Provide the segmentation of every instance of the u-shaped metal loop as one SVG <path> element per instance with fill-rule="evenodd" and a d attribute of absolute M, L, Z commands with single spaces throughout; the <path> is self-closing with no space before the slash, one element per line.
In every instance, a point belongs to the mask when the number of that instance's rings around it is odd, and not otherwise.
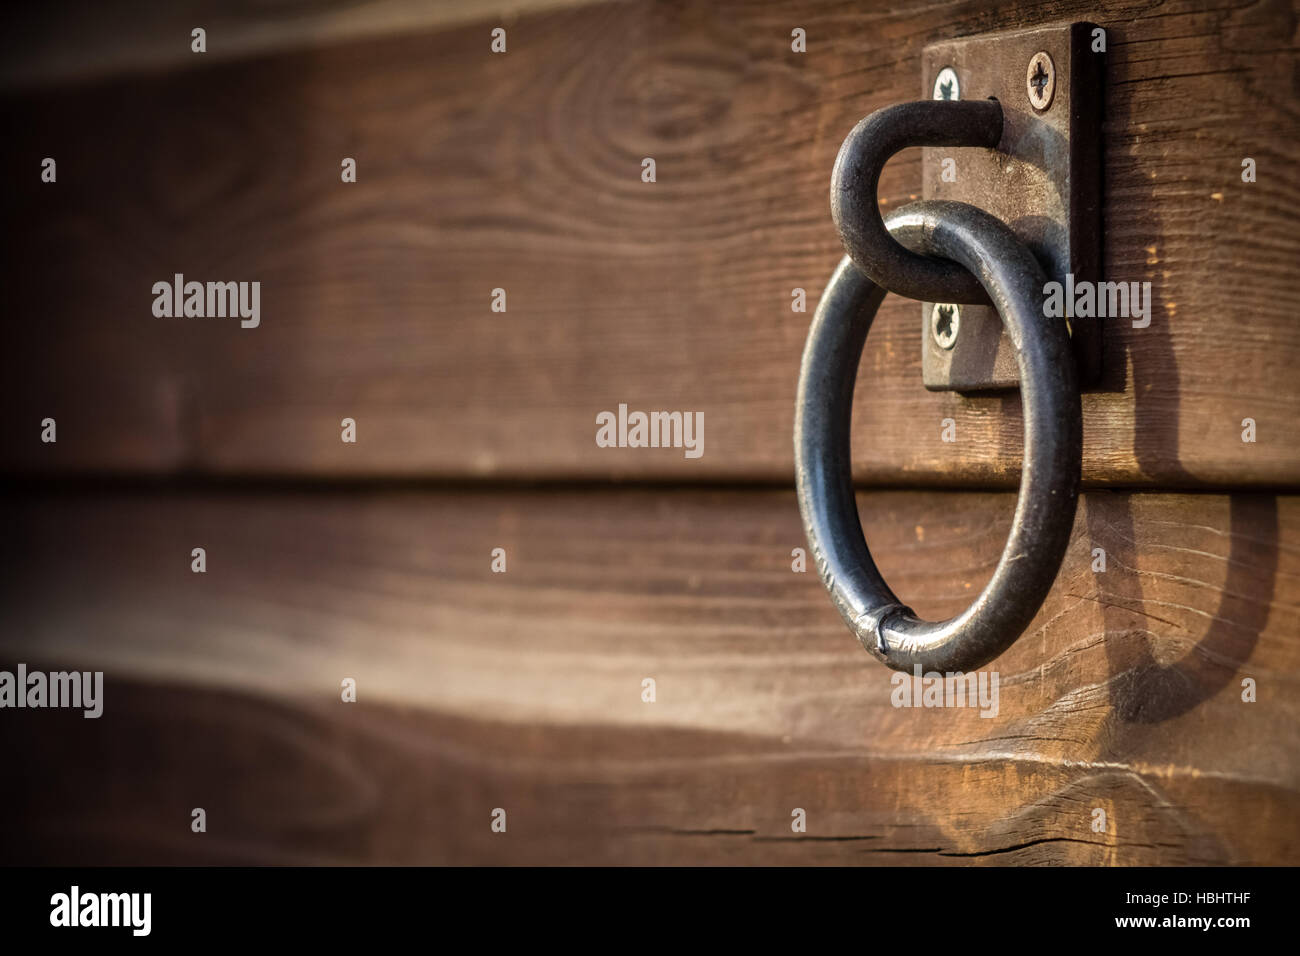
<path fill-rule="evenodd" d="M 891 214 L 885 222 L 890 234 L 921 253 L 941 256 L 968 270 L 993 301 L 1015 347 L 1021 382 L 1025 444 L 1020 489 L 1011 531 L 992 578 L 967 610 L 945 622 L 924 622 L 902 603 L 882 579 L 865 541 L 854 497 L 850 452 L 851 405 L 859 361 L 874 315 L 886 292 L 845 257 L 836 269 L 815 314 L 803 356 L 798 391 L 794 444 L 798 497 L 806 534 L 819 571 L 836 608 L 867 650 L 893 668 L 904 670 L 966 671 L 981 666 L 1008 648 L 1030 623 L 1052 586 L 1072 532 L 1082 457 L 1082 424 L 1076 372 L 1064 323 L 1044 317 L 1042 306 L 1045 277 L 1033 254 L 997 218 L 964 203 L 920 201 Z"/>
<path fill-rule="evenodd" d="M 905 248 L 888 234 L 879 210 L 877 192 L 879 177 L 886 160 L 901 149 L 914 146 L 958 146 L 997 147 L 1003 132 L 1003 111 L 995 100 L 918 101 L 883 108 L 862 119 L 844 140 L 833 168 L 830 193 L 833 218 L 848 255 L 867 276 L 890 292 L 923 301 L 988 304 L 989 298 L 974 276 L 954 262 L 922 256 Z"/>

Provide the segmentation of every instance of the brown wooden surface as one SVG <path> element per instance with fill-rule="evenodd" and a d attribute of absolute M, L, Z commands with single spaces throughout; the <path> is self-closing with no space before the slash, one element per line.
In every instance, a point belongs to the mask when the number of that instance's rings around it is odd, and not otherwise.
<path fill-rule="evenodd" d="M 814 573 L 792 573 L 790 550 L 803 544 L 792 493 L 775 491 L 214 491 L 199 489 L 13 497 L 4 504 L 2 660 L 108 670 L 104 716 L 95 722 L 69 712 L 8 711 L 0 725 L 7 765 L 22 767 L 22 785 L 1 787 L 0 841 L 12 858 L 60 862 L 463 862 L 1284 863 L 1300 856 L 1300 499 L 1254 495 L 1154 496 L 1096 492 L 1085 499 L 1057 585 L 1034 624 L 990 669 L 1000 672 L 1000 714 L 988 719 L 969 709 L 894 709 L 889 674 L 858 647 L 831 608 Z M 859 498 L 866 532 L 886 577 L 924 615 L 956 613 L 993 571 L 1013 505 L 1009 494 L 875 492 Z M 191 834 L 189 811 L 208 809 L 209 833 Z M 339 702 L 342 677 L 358 680 L 358 704 Z M 492 808 L 508 809 L 508 834 L 489 832 Z M 489 572 L 491 548 L 507 548 L 508 572 Z M 194 546 L 207 548 L 207 574 L 188 570 Z M 792 808 L 808 810 L 807 835 L 790 832 Z M 1090 832 L 1092 808 L 1108 811 L 1109 833 Z M 1242 677 L 1258 681 L 1258 703 L 1240 701 Z M 655 677 L 659 700 L 642 704 L 640 681 Z M 1093 547 L 1107 549 L 1107 572 L 1091 571 Z"/>
<path fill-rule="evenodd" d="M 184 71 L 29 92 L 7 101 L 4 211 L 10 236 L 0 467 L 32 473 L 74 472 L 790 479 L 794 382 L 809 316 L 790 312 L 790 289 L 807 288 L 811 309 L 839 254 L 825 196 L 832 160 L 846 131 L 872 109 L 918 96 L 921 47 L 938 38 L 1073 18 L 1092 18 L 1107 28 L 1106 276 L 1152 283 L 1156 307 L 1148 330 L 1113 321 L 1106 331 L 1107 390 L 1085 397 L 1085 479 L 1100 484 L 1237 487 L 1300 484 L 1294 295 L 1300 246 L 1293 220 L 1300 113 L 1294 86 L 1297 17 L 1292 3 L 857 4 L 814 2 L 768 5 L 696 1 L 678 4 L 638 2 L 523 16 L 511 27 L 509 54 L 492 56 L 481 25 L 231 62 L 204 61 Z M 919 305 L 890 298 L 865 351 L 854 418 L 855 473 L 862 482 L 904 484 L 1014 483 L 1020 466 L 1018 400 L 925 393 L 920 383 Z M 154 319 L 150 286 L 178 271 L 198 280 L 261 280 L 263 325 L 243 331 L 230 319 Z M 625 401 L 633 408 L 704 411 L 706 454 L 597 448 L 594 416 Z M 919 152 L 909 150 L 885 170 L 881 196 L 893 207 L 920 191 Z M 359 183 L 339 183 L 341 157 L 358 158 Z M 58 184 L 39 183 L 41 157 L 58 158 Z M 341 418 L 358 420 L 359 444 L 339 442 Z M 509 313 L 489 312 L 490 289 L 507 288 Z M 58 445 L 41 444 L 39 421 L 58 419 Z M 789 52 L 792 27 L 808 30 L 809 53 Z M 1258 183 L 1240 182 L 1242 157 L 1258 160 Z M 657 159 L 658 183 L 639 181 L 643 156 Z M 1258 421 L 1258 443 L 1240 442 L 1244 417 Z M 957 420 L 958 442 L 940 441 L 942 418 Z"/>
<path fill-rule="evenodd" d="M 47 0 L 38 4 L 13 5 L 5 36 L 0 38 L 0 87 L 20 89 L 122 74 L 155 73 L 196 65 L 189 38 L 194 27 L 203 27 L 209 36 L 203 64 L 398 33 L 446 27 L 450 24 L 476 21 L 511 27 L 520 13 L 579 5 L 585 0 L 311 0 L 305 3 L 269 3 L 264 0 L 118 0 Z"/>
<path fill-rule="evenodd" d="M 7 367 L 0 379 L 0 474 L 58 477 L 9 486 L 0 511 L 0 665 L 106 670 L 105 715 L 4 710 L 0 751 L 16 773 L 0 787 L 1 861 L 55 863 L 1295 863 L 1300 857 L 1300 499 L 1270 492 L 1300 488 L 1295 287 L 1296 11 L 1293 2 L 935 4 L 632 2 L 528 14 L 511 21 L 507 56 L 489 54 L 484 20 L 447 29 L 472 5 L 373 0 L 303 9 L 158 5 L 106 26 L 97 5 L 63 4 L 46 33 L 15 20 L 4 58 Z M 806 547 L 790 489 L 794 381 L 812 307 L 839 254 L 826 197 L 831 162 L 847 129 L 872 109 L 918 96 L 922 46 L 940 38 L 1084 17 L 1107 27 L 1106 278 L 1154 284 L 1152 327 L 1108 326 L 1105 388 L 1085 396 L 1085 480 L 1163 490 L 1087 494 L 1057 584 L 1031 628 L 997 662 L 1001 710 L 893 708 L 890 674 L 856 646 L 813 573 L 791 572 L 791 549 Z M 1018 400 L 930 394 L 921 387 L 918 304 L 888 299 L 865 351 L 853 419 L 857 479 L 913 487 L 1014 484 L 1021 454 Z M 867 538 L 886 578 L 924 616 L 958 613 L 992 574 L 1015 504 L 1009 493 L 874 490 L 859 497 Z M 154 319 L 150 286 L 178 271 L 193 279 L 262 282 L 262 327 L 243 331 L 233 319 Z M 595 414 L 619 405 L 705 412 L 705 455 L 596 447 Z M 167 37 L 199 10 L 212 12 L 208 59 L 176 55 Z M 888 207 L 920 193 L 919 152 L 890 163 L 880 188 Z M 184 480 L 95 483 L 104 471 Z M 58 158 L 58 184 L 38 182 L 42 157 Z M 358 184 L 338 182 L 342 157 L 358 158 Z M 357 419 L 359 444 L 339 442 L 341 418 Z M 58 444 L 39 442 L 43 417 L 58 419 Z M 508 289 L 509 313 L 488 311 L 495 286 Z M 809 314 L 789 311 L 794 286 L 808 290 Z M 808 30 L 809 53 L 789 52 L 793 27 Z M 1258 160 L 1258 183 L 1240 183 L 1242 157 Z M 492 808 L 508 809 L 508 833 L 490 833 Z M 190 572 L 191 548 L 207 548 L 208 573 Z M 339 701 L 341 678 L 358 680 L 358 703 Z M 639 181 L 643 156 L 658 160 L 658 183 Z M 508 573 L 490 573 L 492 548 L 508 550 Z M 190 809 L 202 806 L 210 832 L 190 833 Z M 807 834 L 790 832 L 792 808 L 808 811 Z M 1258 443 L 1239 441 L 1244 417 L 1258 421 Z M 674 482 L 618 490 L 608 478 Z M 944 417 L 957 420 L 957 443 L 939 441 Z M 642 678 L 656 678 L 658 701 L 641 702 Z M 1090 831 L 1094 807 L 1107 810 L 1107 833 Z M 1244 677 L 1258 682 L 1258 702 L 1240 700 Z M 1216 485 L 1233 494 L 1168 494 Z"/>

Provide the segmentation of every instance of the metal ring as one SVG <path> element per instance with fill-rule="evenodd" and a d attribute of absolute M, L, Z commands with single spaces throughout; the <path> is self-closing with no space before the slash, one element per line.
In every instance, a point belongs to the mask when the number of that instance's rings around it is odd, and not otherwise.
<path fill-rule="evenodd" d="M 1076 371 L 1064 322 L 1044 318 L 1042 306 L 1045 277 L 1033 254 L 997 218 L 965 203 L 920 201 L 891 214 L 886 222 L 889 233 L 919 251 L 948 258 L 969 269 L 991 296 L 1015 347 L 1021 382 L 1025 443 L 1020 489 L 1012 529 L 991 580 L 967 610 L 945 622 L 923 622 L 887 587 L 865 543 L 854 496 L 850 452 L 851 405 L 859 361 L 870 326 L 886 291 L 859 271 L 848 256 L 842 259 L 819 303 L 803 355 L 797 398 L 794 446 L 799 504 L 806 534 L 819 571 L 837 609 L 867 651 L 898 670 L 966 671 L 983 665 L 1009 647 L 1030 623 L 1051 588 L 1070 537 L 1075 514 L 1082 453 L 1081 411 Z"/>
<path fill-rule="evenodd" d="M 862 119 L 844 140 L 833 168 L 830 193 L 832 215 L 847 253 L 867 276 L 890 292 L 909 298 L 932 302 L 988 304 L 990 299 L 972 274 L 953 262 L 918 255 L 891 238 L 880 216 L 877 193 L 879 177 L 886 160 L 903 148 L 917 146 L 998 146 L 1003 132 L 1003 108 L 994 100 L 910 102 L 883 108 Z"/>

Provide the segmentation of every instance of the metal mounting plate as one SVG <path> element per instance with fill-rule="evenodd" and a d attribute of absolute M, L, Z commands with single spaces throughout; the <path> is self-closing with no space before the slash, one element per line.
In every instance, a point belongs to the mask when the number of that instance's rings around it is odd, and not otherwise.
<path fill-rule="evenodd" d="M 959 99 L 996 98 L 1004 109 L 1004 133 L 998 149 L 933 147 L 923 149 L 923 198 L 958 200 L 977 206 L 1005 221 L 1036 255 L 1049 278 L 1063 283 L 1068 272 L 1078 280 L 1098 281 L 1101 263 L 1101 110 L 1103 53 L 1092 53 L 1094 24 L 1072 23 L 937 42 L 923 49 L 923 98 L 935 97 L 937 76 L 947 67 L 956 73 Z M 931 331 L 933 303 L 923 303 L 923 382 L 931 390 L 981 391 L 1018 387 L 1015 352 L 993 308 L 961 304 L 956 340 L 945 350 Z M 1082 387 L 1099 381 L 1101 359 L 1101 324 L 1087 320 L 1075 323 L 1071 333 Z M 1049 53 L 1054 67 L 1054 91 L 1045 110 L 1035 109 L 1028 96 L 1029 65 L 1039 51 Z"/>

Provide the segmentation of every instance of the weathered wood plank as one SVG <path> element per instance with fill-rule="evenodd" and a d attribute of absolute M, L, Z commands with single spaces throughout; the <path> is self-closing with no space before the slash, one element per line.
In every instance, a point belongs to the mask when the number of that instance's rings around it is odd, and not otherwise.
<path fill-rule="evenodd" d="M 24 812 L 0 814 L 5 841 L 19 858 L 137 862 L 748 862 L 1287 863 L 1300 852 L 1300 498 L 1089 494 L 1055 589 L 1030 630 L 987 670 L 999 673 L 999 709 L 894 707 L 891 675 L 855 646 L 812 573 L 791 572 L 791 548 L 802 546 L 793 495 L 785 492 L 607 492 L 209 493 L 61 495 L 5 503 L 2 661 L 107 670 L 104 716 L 6 711 L 3 747 L 23 784 L 3 790 Z M 992 572 L 1013 506 L 1009 495 L 876 492 L 859 499 L 868 538 L 886 576 L 923 615 L 956 613 Z M 202 839 L 188 832 L 190 807 L 205 806 L 213 823 Z M 488 814 L 499 805 L 510 812 L 508 839 L 491 835 Z M 341 678 L 358 680 L 358 704 L 339 702 Z M 793 807 L 809 811 L 807 836 L 789 831 Z M 207 573 L 190 572 L 191 548 L 207 548 Z M 507 572 L 490 572 L 491 548 L 506 548 Z M 1242 678 L 1258 682 L 1258 703 L 1241 702 Z M 1108 833 L 1090 831 L 1095 807 L 1107 810 Z M 656 679 L 657 701 L 641 701 L 643 678 Z M 1092 571 L 1096 547 L 1107 550 L 1107 571 Z"/>
<path fill-rule="evenodd" d="M 203 688 L 154 686 L 116 683 L 114 720 L 51 723 L 30 711 L 0 726 L 8 761 L 24 770 L 24 784 L 1 794 L 6 863 L 125 864 L 605 864 L 1148 865 L 1295 862 L 1295 793 L 1223 777 L 1148 779 L 1129 770 L 993 758 L 969 765 L 939 756 L 901 757 L 810 748 L 735 734 L 622 726 L 533 726 L 452 720 L 442 715 L 379 704 L 349 710 L 322 702 L 272 700 Z M 198 836 L 188 829 L 193 806 L 207 810 L 209 831 Z M 1107 810 L 1110 835 L 1090 829 L 1093 807 Z M 507 810 L 507 833 L 490 832 L 491 812 Z M 793 808 L 807 811 L 807 832 L 790 831 Z"/>
<path fill-rule="evenodd" d="M 0 467 L 27 472 L 110 471 L 174 473 L 789 479 L 795 375 L 809 316 L 790 312 L 791 288 L 806 287 L 813 305 L 839 254 L 825 192 L 839 141 L 862 114 L 917 95 L 920 48 L 933 39 L 1076 16 L 1107 26 L 1106 276 L 1154 284 L 1151 327 L 1108 326 L 1105 390 L 1085 396 L 1085 478 L 1092 483 L 1161 486 L 1297 486 L 1300 352 L 1292 305 L 1300 243 L 1289 212 L 1300 197 L 1288 167 L 1300 146 L 1300 101 L 1284 92 L 1296 65 L 1293 4 L 1101 3 L 891 5 L 702 3 L 605 5 L 519 19 L 506 56 L 490 55 L 479 25 L 11 98 L 4 212 L 18 241 L 9 258 L 7 349 L 15 370 L 1 383 Z M 1018 399 L 930 394 L 921 387 L 917 305 L 890 298 L 867 347 L 854 419 L 856 476 L 866 483 L 1005 484 L 1017 480 L 1021 442 Z M 263 324 L 247 331 L 228 320 L 154 318 L 150 286 L 179 272 L 201 280 L 261 280 Z M 679 449 L 597 448 L 595 415 L 618 406 L 704 412 L 705 455 L 688 461 Z M 895 206 L 920 190 L 919 151 L 909 151 L 885 170 L 881 196 Z M 42 156 L 59 158 L 58 184 L 38 182 Z M 359 182 L 339 183 L 341 157 L 358 158 Z M 808 29 L 809 53 L 790 53 L 792 26 Z M 58 419 L 58 445 L 41 444 L 39 421 Z M 358 421 L 359 443 L 339 442 L 341 418 Z M 639 181 L 643 156 L 657 159 L 658 182 Z M 1241 183 L 1242 157 L 1258 161 L 1258 183 Z M 495 287 L 508 290 L 508 313 L 488 311 Z M 958 442 L 941 442 L 940 421 L 955 418 Z M 1258 443 L 1240 441 L 1245 417 L 1258 422 Z"/>
<path fill-rule="evenodd" d="M 578 5 L 585 0 L 313 0 L 308 4 L 270 4 L 256 0 L 189 0 L 181 5 L 169 0 L 116 0 L 111 5 L 91 0 L 47 0 L 13 9 L 0 44 L 0 87 L 15 89 L 117 75 L 183 69 L 194 65 L 429 29 L 478 20 L 512 26 L 519 13 Z M 203 61 L 197 61 L 191 47 L 191 31 L 198 26 L 206 30 L 207 42 Z"/>

